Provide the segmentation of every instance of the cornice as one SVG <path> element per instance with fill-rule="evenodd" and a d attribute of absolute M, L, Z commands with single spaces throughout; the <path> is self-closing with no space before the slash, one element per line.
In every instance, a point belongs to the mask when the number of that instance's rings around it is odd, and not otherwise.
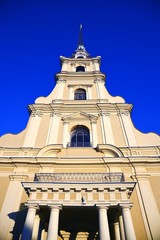
<path fill-rule="evenodd" d="M 107 111 L 111 113 L 114 112 L 120 115 L 129 115 L 133 107 L 133 105 L 132 104 L 122 103 L 101 103 L 97 102 L 97 104 L 96 104 L 99 110 L 103 111 L 103 110 Z"/>
<path fill-rule="evenodd" d="M 58 81 L 58 80 L 63 78 L 63 79 L 67 80 L 67 77 L 74 77 L 75 80 L 76 77 L 80 77 L 84 76 L 85 77 L 85 81 L 87 80 L 86 78 L 89 77 L 94 77 L 94 81 L 95 80 L 98 78 L 96 77 L 101 78 L 102 78 L 104 82 L 106 78 L 106 75 L 103 73 L 99 71 L 92 71 L 88 72 L 90 71 L 84 72 L 74 72 L 62 71 L 64 72 L 60 72 L 55 75 L 56 81 Z"/>
<path fill-rule="evenodd" d="M 97 56 L 92 58 L 69 58 L 62 56 L 60 56 L 61 63 L 66 62 L 98 62 L 100 65 L 101 60 L 101 56 Z"/>
<path fill-rule="evenodd" d="M 87 156 L 79 157 L 81 156 L 65 157 L 49 157 L 45 156 L 39 157 L 12 157 L 6 156 L 8 157 L 0 157 L 0 167 L 27 167 L 36 166 L 41 168 L 43 166 L 50 166 L 61 165 L 59 166 L 66 165 L 78 165 L 76 166 L 83 165 L 92 165 L 90 166 L 102 165 L 106 164 L 111 166 L 112 165 L 116 166 L 116 164 L 124 165 L 145 166 L 143 167 L 152 166 L 159 166 L 160 168 L 160 156 L 154 157 L 149 156 L 129 157 L 105 157 Z"/>
<path fill-rule="evenodd" d="M 91 87 L 93 86 L 93 84 L 89 84 L 77 83 L 79 84 L 72 83 L 74 84 L 70 84 L 68 85 L 69 89 L 71 87 L 77 87 L 75 88 L 80 87 L 88 87 L 86 88 Z"/>
<path fill-rule="evenodd" d="M 151 162 L 155 161 L 156 162 L 160 162 L 160 146 L 144 146 L 138 147 L 118 147 L 111 145 L 98 144 L 98 151 L 106 150 L 107 146 L 110 150 L 117 152 L 116 162 L 117 161 L 124 161 L 124 159 L 128 159 L 132 161 L 136 161 Z M 59 151 L 62 147 L 61 144 L 55 145 L 47 145 L 46 147 L 42 148 L 32 148 L 26 147 L 16 148 L 12 148 L 6 147 L 0 148 L 0 162 L 3 163 L 8 162 L 6 163 L 11 163 L 17 161 L 21 161 L 22 162 L 23 160 L 28 162 L 45 160 L 45 158 L 41 156 L 42 157 L 37 158 L 38 153 L 42 151 L 43 149 L 47 149 L 46 150 L 51 148 Z M 99 157 L 93 156 L 95 157 L 91 157 L 91 159 L 101 159 L 101 157 Z M 72 159 L 72 157 L 69 158 L 61 157 L 61 159 Z M 76 158 L 80 159 L 79 155 L 78 157 L 74 156 L 73 158 L 76 159 Z M 66 118 L 71 117 L 74 115 L 70 116 L 67 115 Z M 93 119 L 97 116 L 92 115 Z M 53 157 L 52 160 L 57 158 Z M 114 156 L 114 160 L 115 162 L 115 158 Z M 109 161 L 109 158 L 105 158 L 108 159 Z M 90 159 L 90 157 L 87 158 Z"/>
<path fill-rule="evenodd" d="M 71 107 L 69 108 L 75 107 L 76 104 L 78 108 L 79 107 L 79 105 L 85 107 L 88 105 L 90 108 L 91 106 L 101 111 L 105 110 L 106 111 L 111 112 L 115 112 L 119 114 L 127 114 L 130 112 L 131 112 L 133 106 L 132 104 L 120 103 L 108 103 L 108 100 L 104 100 L 106 101 L 104 102 L 103 98 L 101 103 L 98 99 L 88 100 L 64 100 L 60 99 L 62 100 L 53 100 L 52 103 L 48 104 L 32 104 L 28 106 L 28 110 L 33 113 L 34 113 L 33 116 L 37 115 L 39 116 L 44 112 L 51 112 L 63 109 L 66 107 Z"/>

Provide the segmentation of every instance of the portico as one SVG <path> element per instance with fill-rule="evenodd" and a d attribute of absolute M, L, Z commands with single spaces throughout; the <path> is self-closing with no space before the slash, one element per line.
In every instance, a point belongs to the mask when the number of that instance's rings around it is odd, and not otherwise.
<path fill-rule="evenodd" d="M 70 238 L 65 239 L 79 239 L 78 234 L 82 233 L 84 239 L 98 239 L 103 240 L 110 239 L 110 235 L 114 235 L 117 240 L 123 235 L 122 230 L 125 234 L 125 239 L 131 239 L 130 234 L 132 231 L 132 239 L 135 239 L 134 229 L 130 212 L 131 205 L 129 198 L 134 188 L 135 184 L 134 182 L 125 182 L 122 173 L 111 173 L 113 174 L 105 173 L 66 173 L 62 174 L 51 173 L 45 174 L 37 174 L 34 182 L 24 182 L 22 183 L 25 190 L 29 195 L 29 199 L 27 203 L 28 211 L 24 228 L 25 234 L 22 235 L 22 239 L 31 239 L 31 232 L 35 231 L 33 229 L 37 205 L 39 208 L 39 215 L 44 224 L 47 237 L 46 240 L 57 240 L 58 237 L 64 239 L 65 234 L 69 234 Z M 122 216 L 124 228 L 118 219 L 117 224 L 116 229 L 112 229 L 111 225 L 115 222 L 117 213 Z M 29 222 L 28 232 L 26 235 L 26 230 Z M 28 238 L 23 237 L 28 235 Z M 85 238 L 85 233 L 87 237 Z"/>

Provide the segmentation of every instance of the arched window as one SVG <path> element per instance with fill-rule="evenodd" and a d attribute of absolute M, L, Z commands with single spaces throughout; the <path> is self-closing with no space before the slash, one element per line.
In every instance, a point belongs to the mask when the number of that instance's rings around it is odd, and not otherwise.
<path fill-rule="evenodd" d="M 85 67 L 83 66 L 80 66 L 76 67 L 76 72 L 85 72 Z"/>
<path fill-rule="evenodd" d="M 71 142 L 70 146 L 73 147 L 90 147 L 90 138 L 89 129 L 87 127 L 83 126 L 78 126 L 76 127 L 75 127 L 71 133 Z"/>
<path fill-rule="evenodd" d="M 83 89 L 77 89 L 76 91 L 75 89 L 74 98 L 76 100 L 86 100 L 86 91 Z"/>

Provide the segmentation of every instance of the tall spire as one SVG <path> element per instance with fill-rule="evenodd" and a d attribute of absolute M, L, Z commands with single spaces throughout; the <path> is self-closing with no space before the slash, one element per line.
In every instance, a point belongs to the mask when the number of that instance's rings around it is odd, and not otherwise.
<path fill-rule="evenodd" d="M 88 58 L 89 56 L 89 54 L 86 50 L 84 46 L 82 32 L 82 24 L 80 24 L 80 28 L 78 40 L 78 46 L 76 50 L 72 56 L 72 57 L 77 58 Z"/>
<path fill-rule="evenodd" d="M 82 29 L 82 24 L 80 24 L 80 29 L 78 41 L 78 46 L 83 46 L 84 45 L 83 42 Z"/>

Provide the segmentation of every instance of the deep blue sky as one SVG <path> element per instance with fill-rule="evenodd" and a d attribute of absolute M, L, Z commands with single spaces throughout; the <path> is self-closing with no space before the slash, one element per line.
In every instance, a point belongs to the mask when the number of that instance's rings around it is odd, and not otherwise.
<path fill-rule="evenodd" d="M 95 1 L 87 0 L 76 1 L 70 0 L 61 0 L 57 1 L 51 0 L 0 0 L 0 7 L 0 99 L 1 103 L 0 132 L 0 136 L 5 133 L 17 133 L 25 128 L 29 117 L 27 108 L 28 104 L 34 103 L 35 99 L 40 96 L 47 96 L 52 90 L 54 86 L 54 74 L 60 70 L 59 55 L 69 57 L 77 47 L 77 43 L 79 30 L 79 25 L 83 23 L 83 36 L 86 49 L 92 56 L 96 56 L 100 55 L 102 57 L 101 70 L 107 74 L 106 86 L 111 95 L 117 95 L 121 96 L 129 103 L 133 104 L 133 108 L 132 117 L 135 127 L 144 132 L 155 132 L 160 134 L 159 92 L 160 80 L 160 1 L 156 0 L 125 0 L 93 0 Z"/>

